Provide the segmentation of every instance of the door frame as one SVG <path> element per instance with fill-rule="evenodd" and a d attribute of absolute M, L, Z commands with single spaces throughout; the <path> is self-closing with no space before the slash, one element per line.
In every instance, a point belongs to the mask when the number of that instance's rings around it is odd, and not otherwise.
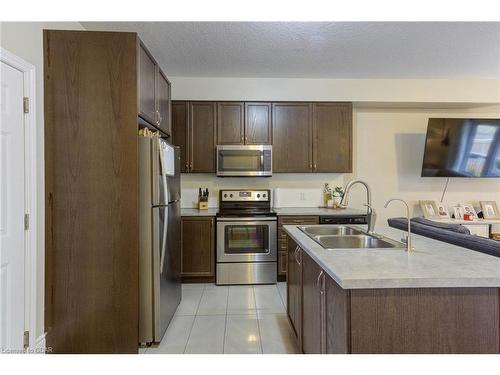
<path fill-rule="evenodd" d="M 44 314 L 44 294 L 37 295 L 37 280 L 39 275 L 44 285 L 44 269 L 43 262 L 39 262 L 43 268 L 37 269 L 38 260 L 37 247 L 37 193 L 38 189 L 37 176 L 37 150 L 36 141 L 37 137 L 36 114 L 36 67 L 4 48 L 0 47 L 0 61 L 7 64 L 23 73 L 23 96 L 29 98 L 29 112 L 24 114 L 24 130 L 25 190 L 24 194 L 25 200 L 25 214 L 29 214 L 29 228 L 25 232 L 25 298 L 24 325 L 30 336 L 28 349 L 33 350 L 38 347 L 45 348 L 45 333 L 35 338 L 37 330 L 37 302 L 41 299 L 41 313 Z M 40 290 L 45 290 L 42 284 Z M 44 253 L 42 248 L 41 257 Z"/>

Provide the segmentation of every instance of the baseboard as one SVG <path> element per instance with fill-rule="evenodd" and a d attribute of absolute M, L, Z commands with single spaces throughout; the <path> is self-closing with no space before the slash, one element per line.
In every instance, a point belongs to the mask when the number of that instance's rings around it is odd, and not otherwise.
<path fill-rule="evenodd" d="M 47 352 L 46 343 L 46 332 L 45 332 L 37 338 L 34 343 L 33 348 L 34 352 L 38 354 L 44 354 Z"/>

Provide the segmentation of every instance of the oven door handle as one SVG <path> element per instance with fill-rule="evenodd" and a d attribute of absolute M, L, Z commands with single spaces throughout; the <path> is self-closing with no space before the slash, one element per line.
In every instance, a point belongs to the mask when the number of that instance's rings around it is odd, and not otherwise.
<path fill-rule="evenodd" d="M 240 222 L 244 221 L 248 222 L 265 221 L 272 221 L 276 222 L 278 218 L 274 217 L 225 217 L 227 218 L 221 217 L 217 217 L 216 221 L 221 222 Z"/>

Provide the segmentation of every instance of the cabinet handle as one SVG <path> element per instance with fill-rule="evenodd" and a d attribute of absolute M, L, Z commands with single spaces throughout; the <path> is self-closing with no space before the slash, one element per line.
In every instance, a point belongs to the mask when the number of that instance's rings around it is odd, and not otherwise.
<path fill-rule="evenodd" d="M 193 168 L 193 164 L 194 163 L 190 162 L 190 172 L 192 172 Z"/>
<path fill-rule="evenodd" d="M 301 261 L 298 258 L 299 253 L 300 251 L 300 247 L 297 246 L 295 250 L 295 259 L 297 264 L 300 265 L 301 265 Z"/>
<path fill-rule="evenodd" d="M 155 110 L 156 116 L 157 117 L 156 120 L 156 124 L 159 126 L 161 122 L 160 118 L 161 120 L 161 118 L 160 114 L 158 110 Z"/>
<path fill-rule="evenodd" d="M 185 165 L 185 169 L 187 173 L 189 170 L 189 165 L 186 161 Z"/>
<path fill-rule="evenodd" d="M 318 289 L 321 292 L 319 293 L 323 293 L 322 278 L 324 274 L 323 270 L 322 269 L 318 276 L 316 284 Z"/>
<path fill-rule="evenodd" d="M 317 166 L 316 162 L 315 164 L 314 162 L 314 170 L 316 170 Z"/>
<path fill-rule="evenodd" d="M 245 137 L 241 136 L 240 141 L 242 144 L 244 142 L 244 138 Z"/>
<path fill-rule="evenodd" d="M 246 137 L 245 135 L 245 143 L 247 143 L 248 139 L 247 135 Z"/>
<path fill-rule="evenodd" d="M 313 169 L 313 164 L 311 162 L 309 167 L 311 168 L 309 169 Z"/>

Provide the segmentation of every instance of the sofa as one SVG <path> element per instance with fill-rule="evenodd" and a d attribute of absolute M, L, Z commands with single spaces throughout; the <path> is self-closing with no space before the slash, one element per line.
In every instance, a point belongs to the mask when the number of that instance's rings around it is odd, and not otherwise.
<path fill-rule="evenodd" d="M 500 258 L 500 241 L 497 241 L 474 235 L 471 235 L 469 230 L 461 224 L 452 224 L 436 222 L 422 218 L 413 218 L 410 220 L 411 226 L 411 232 L 420 235 L 473 250 L 495 256 Z M 392 218 L 388 219 L 388 226 L 406 231 L 407 229 L 407 219 L 402 217 L 397 218 Z"/>

